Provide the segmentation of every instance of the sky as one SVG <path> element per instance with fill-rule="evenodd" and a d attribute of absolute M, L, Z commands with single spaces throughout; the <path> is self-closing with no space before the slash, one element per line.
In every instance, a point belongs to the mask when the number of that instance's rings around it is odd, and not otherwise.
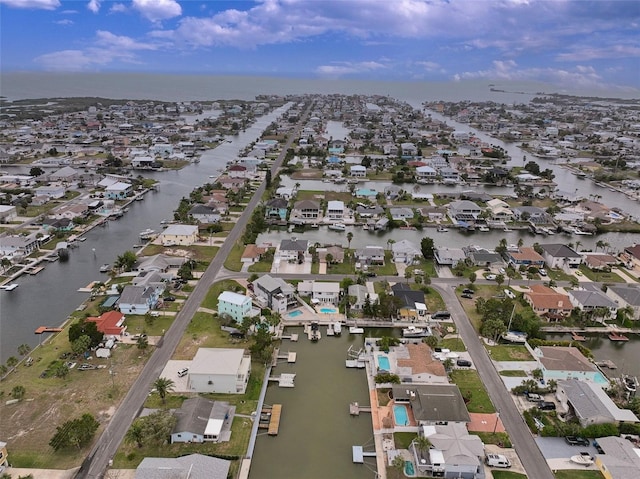
<path fill-rule="evenodd" d="M 112 1 L 100 0 L 0 0 L 0 58 L 2 71 L 125 72 L 280 76 L 302 78 L 343 78 L 400 81 L 459 81 L 468 79 L 494 81 L 537 81 L 575 88 L 640 89 L 640 1 L 536 0 L 259 0 L 255 1 L 153 0 Z"/>

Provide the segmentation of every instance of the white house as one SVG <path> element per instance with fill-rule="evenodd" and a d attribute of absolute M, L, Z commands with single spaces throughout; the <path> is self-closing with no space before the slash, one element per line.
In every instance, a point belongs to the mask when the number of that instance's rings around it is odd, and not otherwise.
<path fill-rule="evenodd" d="M 437 174 L 436 170 L 430 166 L 421 166 L 416 168 L 416 175 L 419 180 L 433 180 L 436 178 Z"/>
<path fill-rule="evenodd" d="M 393 261 L 408 264 L 412 264 L 422 256 L 421 250 L 415 244 L 408 240 L 404 239 L 391 244 L 391 247 L 393 255 Z"/>
<path fill-rule="evenodd" d="M 448 205 L 449 210 L 449 214 L 452 219 L 456 220 L 469 221 L 475 221 L 482 212 L 482 208 L 475 203 L 471 201 L 467 200 L 460 200 L 452 202 Z"/>
<path fill-rule="evenodd" d="M 168 246 L 182 245 L 187 246 L 193 245 L 198 240 L 198 226 L 194 225 L 174 224 L 165 229 L 161 234 L 159 238 L 163 245 Z"/>
<path fill-rule="evenodd" d="M 343 220 L 345 212 L 345 206 L 343 201 L 333 200 L 328 202 L 327 211 L 326 217 L 330 220 L 336 220 L 340 221 Z"/>
<path fill-rule="evenodd" d="M 242 349 L 210 348 L 199 348 L 192 362 L 188 375 L 188 388 L 194 392 L 203 393 L 242 394 L 245 393 L 251 370 L 251 357 Z"/>
<path fill-rule="evenodd" d="M 576 268 L 581 264 L 583 260 L 582 256 L 570 247 L 564 244 L 542 244 L 541 247 L 543 251 L 542 255 L 545 260 L 545 262 L 549 268 Z"/>
<path fill-rule="evenodd" d="M 358 177 L 362 178 L 366 177 L 367 171 L 366 167 L 361 165 L 352 165 L 350 168 L 350 175 L 353 177 Z"/>
<path fill-rule="evenodd" d="M 223 291 L 218 297 L 218 313 L 221 315 L 226 314 L 233 318 L 237 323 L 241 323 L 244 317 L 250 316 L 252 308 L 252 302 L 250 297 L 230 291 Z"/>
<path fill-rule="evenodd" d="M 117 182 L 110 185 L 105 188 L 105 194 L 107 198 L 114 199 L 125 199 L 129 193 L 132 189 L 132 185 L 128 183 L 122 182 Z"/>

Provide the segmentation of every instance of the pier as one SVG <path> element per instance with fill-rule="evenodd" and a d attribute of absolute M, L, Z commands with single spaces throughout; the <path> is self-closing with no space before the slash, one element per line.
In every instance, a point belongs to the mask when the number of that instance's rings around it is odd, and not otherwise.
<path fill-rule="evenodd" d="M 352 454 L 353 462 L 361 464 L 364 463 L 364 458 L 367 457 L 373 457 L 373 458 L 377 457 L 377 453 L 374 451 L 364 451 L 363 446 L 352 446 Z"/>
<path fill-rule="evenodd" d="M 284 335 L 279 338 L 283 339 L 287 339 L 293 342 L 297 342 L 298 340 L 298 334 L 296 333 L 294 333 L 290 335 Z"/>
<path fill-rule="evenodd" d="M 276 367 L 279 360 L 286 360 L 288 364 L 295 363 L 297 358 L 297 353 L 295 352 L 280 353 L 279 349 L 275 349 L 273 355 L 272 366 Z"/>
<path fill-rule="evenodd" d="M 64 329 L 60 328 L 52 327 L 40 326 L 35 330 L 35 334 L 52 333 L 56 332 L 60 332 Z"/>
<path fill-rule="evenodd" d="M 600 367 L 604 367 L 610 369 L 617 369 L 617 366 L 613 361 L 609 360 L 600 360 L 602 361 L 597 361 L 595 364 Z"/>
<path fill-rule="evenodd" d="M 279 387 L 292 388 L 294 387 L 294 381 L 296 374 L 284 373 L 278 376 L 270 376 L 267 380 L 278 382 Z"/>
<path fill-rule="evenodd" d="M 371 413 L 372 409 L 371 406 L 360 406 L 358 402 L 354 402 L 350 403 L 349 408 L 350 415 L 354 416 L 358 416 L 362 412 L 366 412 Z"/>
<path fill-rule="evenodd" d="M 280 404 L 274 404 L 271 409 L 271 415 L 268 427 L 268 435 L 272 436 L 276 436 L 278 434 L 281 415 L 282 405 Z"/>

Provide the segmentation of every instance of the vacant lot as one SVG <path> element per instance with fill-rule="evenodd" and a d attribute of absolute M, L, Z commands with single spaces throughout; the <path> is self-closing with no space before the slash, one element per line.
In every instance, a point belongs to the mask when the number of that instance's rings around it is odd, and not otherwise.
<path fill-rule="evenodd" d="M 496 411 L 478 374 L 475 370 L 455 370 L 451 372 L 452 381 L 459 387 L 461 393 L 464 398 L 469 412 L 486 413 L 492 413 Z"/>

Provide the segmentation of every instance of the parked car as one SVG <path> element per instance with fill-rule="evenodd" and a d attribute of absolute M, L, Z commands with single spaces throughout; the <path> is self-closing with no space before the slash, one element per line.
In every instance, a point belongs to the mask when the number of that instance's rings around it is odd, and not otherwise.
<path fill-rule="evenodd" d="M 540 403 L 539 402 L 538 408 L 541 410 L 556 410 L 556 404 L 553 402 L 548 401 L 544 401 Z"/>
<path fill-rule="evenodd" d="M 176 300 L 177 299 L 173 296 L 165 296 L 163 299 L 164 302 L 172 302 Z"/>
<path fill-rule="evenodd" d="M 470 367 L 472 366 L 472 362 L 468 360 L 460 358 L 461 359 L 457 359 L 456 364 L 457 366 L 462 367 Z"/>
<path fill-rule="evenodd" d="M 494 274 L 489 274 L 484 277 L 488 280 L 494 280 L 498 277 Z"/>
<path fill-rule="evenodd" d="M 475 291 L 471 289 L 467 288 L 466 288 L 461 291 L 465 294 L 475 294 Z"/>
<path fill-rule="evenodd" d="M 516 296 L 514 292 L 512 290 L 508 289 L 504 289 L 504 294 L 511 299 L 514 299 Z"/>
<path fill-rule="evenodd" d="M 541 276 L 547 276 L 547 272 L 544 268 L 540 268 L 538 271 Z"/>
<path fill-rule="evenodd" d="M 543 400 L 543 399 L 539 394 L 533 393 L 527 393 L 527 399 L 532 402 L 542 402 Z"/>
<path fill-rule="evenodd" d="M 469 299 L 473 299 L 473 296 L 472 295 L 467 293 L 463 293 L 461 296 L 462 298 Z"/>
<path fill-rule="evenodd" d="M 189 370 L 188 368 L 184 368 L 178 371 L 178 377 L 182 378 L 182 377 L 186 376 Z"/>
<path fill-rule="evenodd" d="M 451 316 L 450 312 L 446 311 L 437 311 L 431 315 L 432 319 L 449 319 Z"/>
<path fill-rule="evenodd" d="M 566 436 L 565 438 L 565 442 L 570 445 L 575 446 L 589 446 L 590 444 L 589 440 L 585 438 L 577 436 Z"/>
<path fill-rule="evenodd" d="M 487 454 L 485 461 L 486 464 L 491 467 L 506 468 L 511 468 L 511 463 L 507 457 L 503 455 L 497 454 Z"/>

